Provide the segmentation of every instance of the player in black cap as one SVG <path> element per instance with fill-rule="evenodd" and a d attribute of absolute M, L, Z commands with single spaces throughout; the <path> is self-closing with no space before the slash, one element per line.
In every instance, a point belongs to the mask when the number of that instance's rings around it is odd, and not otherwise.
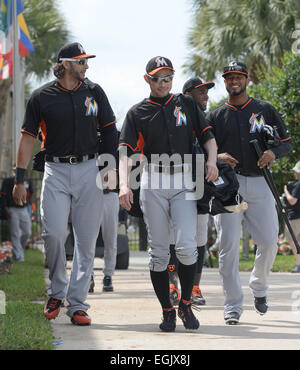
<path fill-rule="evenodd" d="M 206 179 L 215 180 L 218 176 L 218 170 L 216 166 L 216 150 L 215 141 L 203 114 L 193 99 L 185 95 L 180 94 L 174 95 L 170 93 L 174 72 L 173 65 L 168 58 L 157 56 L 148 62 L 144 79 L 149 85 L 151 92 L 150 97 L 132 107 L 127 114 L 122 129 L 120 137 L 120 165 L 119 169 L 120 181 L 120 205 L 129 211 L 133 202 L 133 194 L 128 181 L 130 171 L 131 157 L 136 151 L 140 151 L 146 162 L 141 177 L 140 200 L 145 222 L 147 226 L 150 249 L 150 276 L 156 294 L 163 310 L 163 321 L 160 325 L 160 329 L 164 331 L 174 331 L 176 326 L 176 312 L 170 301 L 169 292 L 169 278 L 167 268 L 170 256 L 169 251 L 169 224 L 173 224 L 175 231 L 176 253 L 179 261 L 178 272 L 182 291 L 182 295 L 178 309 L 178 314 L 187 329 L 198 329 L 199 323 L 191 309 L 191 294 L 197 259 L 196 229 L 197 213 L 196 200 L 187 200 L 189 191 L 186 186 L 182 183 L 184 154 L 192 154 L 193 135 L 194 131 L 200 143 L 208 153 L 208 160 L 206 164 Z M 153 161 L 154 157 L 161 156 L 168 159 L 175 154 L 181 158 L 179 165 L 166 164 L 161 159 L 158 163 Z M 155 179 L 159 180 L 157 184 Z"/>
<path fill-rule="evenodd" d="M 45 166 L 41 197 L 41 213 L 46 256 L 51 283 L 47 291 L 49 298 L 44 310 L 46 318 L 55 320 L 65 297 L 69 303 L 67 313 L 74 325 L 90 325 L 91 319 L 86 312 L 89 306 L 85 301 L 88 292 L 93 266 L 96 242 L 103 213 L 103 191 L 97 187 L 96 179 L 99 173 L 96 159 L 99 151 L 98 131 L 103 132 L 104 152 L 116 156 L 118 138 L 114 114 L 105 93 L 100 86 L 84 78 L 88 67 L 88 59 L 96 56 L 87 54 L 80 43 L 72 43 L 65 46 L 59 51 L 54 73 L 57 79 L 46 84 L 33 92 L 27 105 L 17 156 L 16 183 L 13 194 L 16 203 L 22 205 L 25 199 L 24 174 L 30 159 L 36 137 L 42 132 L 42 147 L 46 149 Z M 69 285 L 65 264 L 65 243 L 68 232 L 68 219 L 70 212 L 75 242 L 72 269 Z"/>
<path fill-rule="evenodd" d="M 198 255 L 197 264 L 192 293 L 192 298 L 193 304 L 200 305 L 205 305 L 206 302 L 203 296 L 199 285 L 200 283 L 205 255 L 205 246 L 207 242 L 207 233 L 209 214 L 198 214 L 197 219 L 197 245 Z M 183 94 L 191 96 L 196 102 L 203 112 L 206 110 L 208 101 L 208 90 L 216 85 L 214 82 L 206 82 L 202 79 L 198 77 L 194 77 L 187 80 L 183 86 Z M 177 274 L 177 270 L 178 262 L 176 257 L 173 233 L 171 234 L 170 249 L 170 262 L 168 266 L 168 270 L 170 279 L 170 298 L 175 306 L 180 300 L 180 295 L 178 287 Z"/>
<path fill-rule="evenodd" d="M 202 79 L 199 77 L 193 77 L 186 81 L 183 87 L 183 93 L 192 96 L 193 98 L 204 112 L 207 108 L 208 96 L 208 90 L 215 86 L 215 82 L 206 82 Z"/>
<path fill-rule="evenodd" d="M 231 165 L 236 172 L 239 183 L 239 192 L 248 205 L 248 209 L 239 213 L 224 213 L 216 216 L 218 227 L 222 228 L 220 243 L 219 265 L 225 294 L 224 313 L 225 322 L 232 325 L 238 323 L 243 310 L 243 296 L 238 267 L 241 223 L 244 218 L 248 230 L 257 246 L 255 264 L 250 276 L 249 286 L 254 297 L 254 306 L 258 313 L 262 315 L 268 311 L 267 296 L 267 278 L 277 253 L 278 228 L 278 220 L 274 198 L 263 176 L 261 168 L 272 164 L 274 160 L 288 154 L 292 148 L 291 139 L 282 119 L 274 107 L 268 102 L 252 98 L 247 95 L 247 87 L 249 82 L 247 67 L 243 62 L 233 61 L 224 67 L 223 76 L 229 99 L 206 116 L 213 128 L 218 147 L 218 159 Z M 279 138 L 278 145 L 266 145 L 262 134 L 266 127 L 272 132 L 276 126 Z M 257 139 L 264 151 L 263 155 L 257 161 L 257 155 L 250 142 Z"/>

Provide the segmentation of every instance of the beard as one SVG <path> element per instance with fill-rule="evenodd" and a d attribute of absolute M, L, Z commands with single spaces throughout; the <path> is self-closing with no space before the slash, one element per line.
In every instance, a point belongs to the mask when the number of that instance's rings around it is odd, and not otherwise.
<path fill-rule="evenodd" d="M 71 64 L 71 69 L 70 69 L 72 77 L 77 80 L 83 82 L 84 78 L 81 77 L 79 72 L 75 70 L 75 69 L 72 64 L 72 61 Z"/>
<path fill-rule="evenodd" d="M 246 86 L 242 87 L 239 91 L 232 91 L 228 88 L 226 88 L 226 89 L 230 96 L 238 96 L 245 92 L 246 90 Z"/>

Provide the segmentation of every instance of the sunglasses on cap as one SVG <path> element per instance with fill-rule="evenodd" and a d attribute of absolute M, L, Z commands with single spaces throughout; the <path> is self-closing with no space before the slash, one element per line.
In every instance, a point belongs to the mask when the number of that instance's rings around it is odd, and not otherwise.
<path fill-rule="evenodd" d="M 235 65 L 233 66 L 225 66 L 223 72 L 224 73 L 237 71 L 241 72 L 245 74 L 248 74 L 245 68 L 245 67 L 239 65 Z"/>
<path fill-rule="evenodd" d="M 167 83 L 172 81 L 174 76 L 174 74 L 169 75 L 161 77 L 153 76 L 149 75 L 151 74 L 146 74 L 152 81 L 156 83 L 160 82 L 164 82 Z"/>
<path fill-rule="evenodd" d="M 84 66 L 82 65 L 86 65 L 88 64 L 88 60 L 87 58 L 81 59 L 64 58 L 63 58 L 60 58 L 60 61 L 67 61 L 76 62 L 78 64 Z"/>

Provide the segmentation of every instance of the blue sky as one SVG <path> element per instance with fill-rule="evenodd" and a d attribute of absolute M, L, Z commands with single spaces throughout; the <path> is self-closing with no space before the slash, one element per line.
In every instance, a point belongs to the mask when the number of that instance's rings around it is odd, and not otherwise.
<path fill-rule="evenodd" d="M 96 54 L 96 58 L 90 60 L 87 75 L 91 80 L 100 84 L 106 92 L 117 117 L 119 126 L 121 125 L 125 115 L 129 108 L 149 95 L 149 88 L 143 78 L 147 62 L 153 57 L 159 55 L 167 57 L 171 60 L 176 71 L 172 92 L 180 92 L 184 83 L 190 76 L 184 75 L 182 67 L 189 52 L 187 45 L 188 31 L 192 24 L 193 14 L 191 6 L 191 0 L 154 0 L 150 1 L 140 0 L 64 0 L 58 2 L 61 11 L 64 15 L 72 35 L 72 40 L 81 42 L 87 53 Z M 226 94 L 222 81 L 218 78 L 219 82 L 215 88 L 210 90 L 210 97 L 212 101 L 216 101 Z"/>

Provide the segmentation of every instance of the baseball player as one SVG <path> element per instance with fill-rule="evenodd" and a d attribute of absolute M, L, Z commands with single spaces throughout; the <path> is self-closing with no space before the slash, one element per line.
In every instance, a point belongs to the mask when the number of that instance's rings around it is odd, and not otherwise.
<path fill-rule="evenodd" d="M 129 211 L 133 202 L 133 194 L 129 184 L 129 176 L 131 163 L 130 156 L 139 149 L 146 161 L 141 177 L 140 192 L 140 200 L 145 222 L 147 226 L 150 249 L 150 275 L 154 289 L 163 311 L 163 320 L 159 327 L 163 331 L 174 331 L 176 326 L 176 312 L 170 301 L 169 292 L 169 280 L 167 267 L 169 262 L 169 226 L 171 221 L 175 230 L 175 247 L 178 260 L 178 272 L 182 293 L 178 309 L 178 314 L 187 329 L 198 329 L 199 323 L 191 309 L 191 296 L 197 259 L 196 229 L 197 213 L 196 200 L 189 200 L 187 196 L 190 191 L 186 185 L 182 184 L 183 170 L 183 164 L 167 165 L 163 160 L 159 163 L 154 161 L 155 156 L 164 154 L 166 158 L 176 153 L 184 160 L 184 154 L 192 154 L 193 130 L 200 144 L 208 152 L 208 160 L 206 164 L 206 179 L 215 180 L 218 176 L 218 170 L 216 166 L 216 146 L 214 138 L 203 114 L 193 99 L 182 94 L 174 95 L 170 93 L 174 72 L 173 65 L 169 59 L 159 56 L 151 59 L 147 64 L 144 79 L 149 85 L 151 93 L 150 97 L 133 106 L 128 112 L 123 125 L 120 137 L 120 164 L 119 168 L 120 184 L 119 200 L 122 207 Z"/>
<path fill-rule="evenodd" d="M 192 294 L 192 303 L 198 305 L 205 305 L 205 300 L 203 296 L 199 285 L 200 283 L 205 255 L 205 246 L 207 242 L 208 223 L 209 215 L 207 214 L 197 214 L 197 246 L 198 254 L 197 265 Z M 215 83 L 211 82 L 206 82 L 198 77 L 193 77 L 186 81 L 183 87 L 183 93 L 192 97 L 203 112 L 206 110 L 208 101 L 208 90 L 215 86 Z M 180 300 L 180 296 L 178 288 L 177 276 L 177 272 L 176 268 L 177 266 L 174 237 L 174 233 L 171 233 L 170 252 L 171 256 L 168 268 L 170 280 L 170 298 L 173 302 L 173 304 L 177 304 Z"/>
<path fill-rule="evenodd" d="M 26 190 L 26 202 L 21 206 L 15 203 L 12 197 L 12 192 L 15 182 L 15 172 L 16 168 L 14 166 L 13 171 L 13 176 L 4 179 L 2 184 L 1 193 L 3 197 L 4 201 L 4 208 L 7 216 L 13 250 L 15 261 L 20 262 L 24 262 L 24 252 L 26 244 L 31 234 L 31 216 L 28 207 L 32 202 L 33 189 L 31 180 L 24 178 L 24 186 Z"/>
<path fill-rule="evenodd" d="M 57 79 L 46 84 L 34 91 L 27 105 L 17 156 L 16 184 L 14 187 L 13 196 L 17 204 L 22 205 L 25 200 L 24 173 L 30 159 L 35 140 L 41 128 L 43 140 L 42 146 L 46 148 L 45 167 L 41 195 L 41 214 L 46 257 L 49 268 L 49 276 L 51 283 L 47 292 L 49 299 L 44 310 L 45 318 L 52 319 L 57 318 L 62 302 L 66 298 L 69 303 L 67 313 L 74 325 L 90 325 L 91 319 L 87 313 L 89 306 L 85 301 L 88 292 L 93 266 L 96 240 L 98 235 L 103 213 L 103 191 L 96 186 L 96 178 L 99 172 L 96 159 L 99 148 L 97 133 L 98 124 L 103 129 L 105 152 L 115 156 L 117 147 L 117 130 L 115 126 L 115 117 L 105 93 L 100 86 L 85 78 L 89 59 L 95 57 L 86 53 L 80 43 L 75 42 L 60 48 L 54 72 Z M 68 233 L 67 225 L 70 210 L 75 242 L 73 262 L 69 285 L 65 265 L 65 243 Z"/>
<path fill-rule="evenodd" d="M 103 292 L 112 292 L 114 289 L 112 282 L 112 277 L 115 271 L 117 252 L 118 221 L 119 209 L 119 204 L 118 193 L 109 189 L 103 189 L 103 216 L 101 226 L 101 230 L 104 247 L 104 263 L 103 272 L 104 276 L 103 281 L 103 286 L 102 288 Z M 93 293 L 95 285 L 94 274 L 92 274 L 91 279 L 90 285 L 89 292 Z"/>
<path fill-rule="evenodd" d="M 218 147 L 218 159 L 231 165 L 235 170 L 239 183 L 239 192 L 248 205 L 248 209 L 239 213 L 220 214 L 215 217 L 221 230 L 220 242 L 219 269 L 222 279 L 225 298 L 224 309 L 224 319 L 227 324 L 233 325 L 238 323 L 242 312 L 243 296 L 238 268 L 239 264 L 239 250 L 241 222 L 244 216 L 246 225 L 257 247 L 254 267 L 251 273 L 249 285 L 254 297 L 254 305 L 258 313 L 262 315 L 266 313 L 268 308 L 267 299 L 267 278 L 277 253 L 278 228 L 278 219 L 273 196 L 262 174 L 261 168 L 272 164 L 274 160 L 289 153 L 291 149 L 291 140 L 284 124 L 276 109 L 268 102 L 256 99 L 247 95 L 246 89 L 249 82 L 247 67 L 243 62 L 232 62 L 224 68 L 223 76 L 229 100 L 208 114 L 207 118 L 213 129 Z M 255 151 L 249 141 L 257 139 L 262 147 L 266 148 L 263 136 L 265 126 L 272 130 L 276 126 L 280 139 L 280 144 L 264 151 L 263 155 L 257 160 Z"/>
<path fill-rule="evenodd" d="M 112 292 L 114 289 L 112 282 L 112 277 L 114 273 L 116 264 L 117 252 L 118 225 L 119 223 L 119 210 L 118 187 L 117 182 L 113 188 L 109 188 L 105 185 L 103 192 L 103 217 L 101 225 L 101 232 L 104 248 L 104 264 L 103 271 L 104 275 L 103 282 L 103 286 L 102 290 L 105 292 Z M 101 149 L 101 153 L 104 153 L 103 140 L 103 130 L 99 130 L 98 135 Z M 92 274 L 89 292 L 94 292 L 95 282 L 94 283 L 94 274 Z M 116 160 L 116 164 L 118 167 L 118 154 Z M 99 169 L 102 170 L 104 166 L 100 166 Z M 118 138 L 119 140 L 119 131 L 117 131 Z"/>
<path fill-rule="evenodd" d="M 104 245 L 104 267 L 103 271 L 104 275 L 103 282 L 103 291 L 113 291 L 112 279 L 115 269 L 117 253 L 117 246 L 118 224 L 119 204 L 118 195 L 115 191 L 104 190 L 104 212 L 103 221 L 101 225 L 102 234 Z"/>

